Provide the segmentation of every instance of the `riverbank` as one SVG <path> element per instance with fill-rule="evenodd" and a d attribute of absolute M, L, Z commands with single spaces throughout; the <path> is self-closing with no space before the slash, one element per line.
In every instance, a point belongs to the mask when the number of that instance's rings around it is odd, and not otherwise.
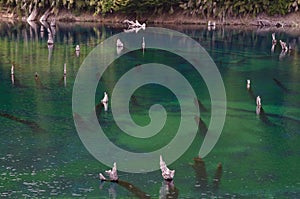
<path fill-rule="evenodd" d="M 211 21 L 215 21 L 217 25 L 231 25 L 229 26 L 238 25 L 250 26 L 285 27 L 289 27 L 300 28 L 300 12 L 293 13 L 283 16 L 273 16 L 261 15 L 257 17 L 249 17 L 229 18 L 224 20 L 224 21 L 206 18 L 202 18 L 198 16 L 193 16 L 185 14 L 182 12 L 176 12 L 173 14 L 167 14 L 167 13 L 160 15 L 145 15 L 139 17 L 139 21 L 149 24 L 199 24 L 203 25 L 207 24 L 209 20 Z M 134 20 L 136 17 L 121 13 L 117 14 L 109 14 L 105 16 L 97 15 L 96 16 L 90 13 L 83 13 L 79 15 L 75 15 L 70 12 L 65 11 L 61 11 L 55 18 L 59 21 L 66 21 L 89 22 L 114 23 L 122 23 L 125 19 Z"/>
<path fill-rule="evenodd" d="M 222 20 L 218 20 L 211 18 L 202 18 L 198 16 L 194 16 L 186 14 L 180 11 L 178 11 L 171 14 L 166 13 L 159 15 L 144 15 L 139 17 L 138 20 L 143 23 L 144 22 L 147 24 L 177 24 L 206 25 L 210 21 L 215 21 L 216 25 L 239 26 L 253 26 L 276 27 L 290 27 L 300 29 L 300 12 L 296 12 L 288 14 L 284 16 L 268 16 L 263 14 L 256 17 L 245 16 L 245 17 L 230 18 L 226 18 Z M 90 12 L 83 12 L 79 14 L 75 14 L 67 10 L 62 10 L 55 16 L 53 15 L 49 17 L 50 21 L 54 17 L 56 21 L 67 22 L 98 22 L 107 24 L 110 23 L 116 24 L 116 23 L 120 24 L 126 19 L 133 20 L 137 19 L 133 15 L 129 14 L 117 13 L 107 14 L 106 16 L 96 15 Z M 18 19 L 18 17 L 10 13 L 3 11 L 0 14 L 0 20 L 13 20 Z"/>

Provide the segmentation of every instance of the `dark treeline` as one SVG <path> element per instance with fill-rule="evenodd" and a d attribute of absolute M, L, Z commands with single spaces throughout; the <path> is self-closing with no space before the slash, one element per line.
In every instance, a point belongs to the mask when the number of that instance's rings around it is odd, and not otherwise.
<path fill-rule="evenodd" d="M 83 11 L 89 11 L 97 15 L 104 15 L 110 13 L 121 13 L 134 14 L 137 16 L 141 16 L 145 14 L 158 14 L 167 13 L 171 14 L 177 11 L 182 11 L 184 14 L 208 18 L 224 19 L 230 17 L 255 16 L 262 13 L 270 15 L 285 15 L 289 13 L 298 11 L 300 4 L 300 0 L 258 0 L 254 1 L 248 0 L 0 0 L 0 5 L 2 9 L 4 7 L 9 9 L 8 11 L 18 15 L 28 17 L 34 10 L 38 10 L 38 14 L 40 15 L 52 13 L 53 14 L 58 14 L 59 10 L 69 10 L 75 14 L 79 15 Z"/>

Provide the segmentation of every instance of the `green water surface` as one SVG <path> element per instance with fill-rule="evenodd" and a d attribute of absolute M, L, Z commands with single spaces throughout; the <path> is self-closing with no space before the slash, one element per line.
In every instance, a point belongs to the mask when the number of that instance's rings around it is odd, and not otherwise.
<path fill-rule="evenodd" d="M 190 27 L 177 29 L 196 40 L 205 48 L 217 65 L 224 82 L 227 98 L 227 110 L 226 121 L 220 138 L 212 152 L 199 163 L 193 162 L 198 153 L 205 133 L 201 128 L 190 148 L 180 158 L 168 167 L 176 170 L 174 186 L 169 186 L 169 195 L 165 196 L 167 184 L 163 181 L 160 171 L 138 174 L 119 172 L 120 179 L 130 183 L 130 187 L 110 182 L 100 183 L 98 173 L 109 168 L 94 158 L 86 149 L 78 136 L 74 123 L 72 112 L 72 91 L 77 72 L 85 58 L 99 43 L 112 35 L 122 32 L 124 28 L 117 28 L 96 24 L 59 24 L 55 27 L 54 48 L 47 46 L 48 33 L 39 31 L 41 24 L 36 24 L 36 28 L 26 23 L 0 23 L 0 163 L 0 196 L 9 198 L 42 197 L 67 198 L 71 197 L 104 198 L 143 198 L 142 193 L 153 198 L 300 198 L 300 55 L 299 51 L 300 41 L 300 34 L 290 34 L 281 29 L 275 30 L 277 38 L 293 44 L 295 50 L 280 57 L 281 50 L 278 43 L 271 53 L 271 31 L 266 31 L 220 28 L 210 32 L 204 27 Z M 106 113 L 103 109 L 97 115 L 100 123 L 108 138 L 118 146 L 130 151 L 145 152 L 156 150 L 167 144 L 175 136 L 180 120 L 180 106 L 174 94 L 164 87 L 157 85 L 146 85 L 135 91 L 134 98 L 129 103 L 131 117 L 139 125 L 146 125 L 150 122 L 148 111 L 152 104 L 162 104 L 168 112 L 168 120 L 161 132 L 151 138 L 143 140 L 131 137 L 121 131 L 115 123 L 110 108 Z M 124 73 L 137 65 L 154 62 L 170 65 L 186 77 L 193 85 L 198 98 L 207 110 L 200 113 L 203 121 L 208 127 L 210 119 L 210 96 L 204 81 L 184 59 L 163 51 L 150 49 L 145 52 L 135 51 L 124 55 L 107 69 L 100 80 L 95 97 L 95 105 L 102 99 L 104 90 L 111 93 L 115 84 Z M 257 116 L 255 100 L 256 95 L 261 96 L 264 112 Z M 13 82 L 9 72 L 13 63 L 15 72 Z M 251 79 L 251 91 L 246 88 L 246 79 Z M 63 64 L 67 63 L 67 75 L 64 80 Z M 80 45 L 80 55 L 76 56 L 75 49 L 76 44 Z M 37 81 L 34 76 L 37 71 L 39 77 Z M 222 167 L 217 168 L 220 162 Z"/>

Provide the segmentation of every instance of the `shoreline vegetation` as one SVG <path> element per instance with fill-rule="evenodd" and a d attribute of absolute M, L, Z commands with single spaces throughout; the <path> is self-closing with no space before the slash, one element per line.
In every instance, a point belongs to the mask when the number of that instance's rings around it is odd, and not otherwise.
<path fill-rule="evenodd" d="M 300 9 L 300 0 L 274 0 L 276 1 L 266 0 L 250 1 L 244 0 L 240 1 L 234 0 L 175 0 L 75 0 L 34 0 L 24 0 L 20 1 L 16 0 L 0 0 L 0 21 L 13 21 L 17 20 L 28 21 L 51 21 L 53 20 L 61 22 L 97 22 L 109 24 L 122 24 L 124 20 L 138 20 L 142 23 L 151 24 L 162 24 L 174 25 L 178 24 L 185 25 L 207 25 L 209 21 L 215 22 L 217 26 L 242 26 L 275 27 L 291 27 L 294 29 L 300 29 L 300 11 L 298 11 L 298 6 Z"/>

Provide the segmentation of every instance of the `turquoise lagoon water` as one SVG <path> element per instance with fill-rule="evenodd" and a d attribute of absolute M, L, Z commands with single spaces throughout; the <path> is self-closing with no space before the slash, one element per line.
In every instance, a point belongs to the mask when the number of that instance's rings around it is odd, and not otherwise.
<path fill-rule="evenodd" d="M 18 198 L 23 197 L 55 197 L 120 198 L 278 198 L 300 198 L 300 146 L 300 52 L 300 33 L 291 33 L 282 29 L 266 30 L 262 29 L 220 28 L 210 32 L 204 27 L 192 26 L 172 29 L 185 33 L 203 46 L 215 62 L 223 78 L 227 97 L 227 111 L 225 124 L 220 138 L 213 150 L 202 161 L 192 158 L 197 157 L 205 132 L 205 127 L 210 123 L 210 97 L 204 81 L 184 59 L 170 53 L 147 48 L 145 52 L 136 51 L 123 55 L 108 68 L 99 82 L 95 99 L 95 105 L 102 99 L 104 90 L 108 92 L 110 96 L 114 85 L 125 72 L 136 66 L 153 61 L 171 66 L 185 76 L 192 83 L 198 98 L 207 111 L 201 111 L 201 117 L 205 124 L 199 131 L 194 141 L 187 151 L 169 167 L 176 170 L 174 185 L 169 185 L 163 181 L 160 171 L 138 174 L 119 172 L 119 176 L 122 181 L 118 184 L 99 181 L 98 174 L 109 168 L 93 157 L 84 146 L 77 133 L 72 114 L 72 91 L 77 72 L 86 57 L 100 42 L 113 35 L 123 31 L 123 27 L 104 26 L 97 24 L 59 24 L 55 27 L 54 48 L 47 46 L 48 33 L 40 31 L 40 24 L 31 25 L 24 23 L 1 23 L 0 28 L 0 143 L 0 197 Z M 145 125 L 149 123 L 148 111 L 151 105 L 158 103 L 164 106 L 168 113 L 168 120 L 161 132 L 155 136 L 145 140 L 133 138 L 122 132 L 115 124 L 110 109 L 97 112 L 98 119 L 108 138 L 116 145 L 130 151 L 147 152 L 158 149 L 165 145 L 175 136 L 180 120 L 180 106 L 174 94 L 164 87 L 157 85 L 147 85 L 136 90 L 129 104 L 132 118 L 139 125 Z M 294 50 L 284 56 L 278 43 L 271 53 L 271 34 L 274 30 L 278 39 L 292 43 Z M 257 116 L 255 100 L 256 95 L 261 95 L 264 112 Z M 64 80 L 63 71 L 63 64 L 67 63 L 67 76 Z M 13 81 L 9 72 L 13 63 L 15 73 Z M 81 48 L 79 57 L 75 53 L 75 47 L 78 43 Z M 246 89 L 246 79 L 251 79 L 251 90 Z M 35 72 L 39 74 L 39 79 L 34 79 Z"/>

